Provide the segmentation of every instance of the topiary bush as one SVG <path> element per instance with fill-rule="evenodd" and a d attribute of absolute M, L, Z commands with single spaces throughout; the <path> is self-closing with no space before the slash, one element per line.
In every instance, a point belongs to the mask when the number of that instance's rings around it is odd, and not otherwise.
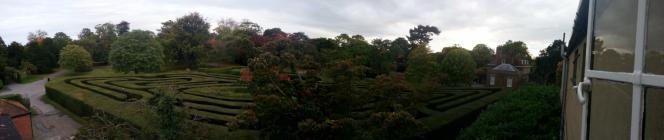
<path fill-rule="evenodd" d="M 76 72 L 87 72 L 92 70 L 92 58 L 90 54 L 84 48 L 77 45 L 67 45 L 67 46 L 63 48 L 60 52 L 60 58 L 58 62 L 59 65 L 64 68 L 72 70 Z"/>
<path fill-rule="evenodd" d="M 559 130 L 561 106 L 559 102 L 559 88 L 553 86 L 531 85 L 527 85 L 513 91 L 501 100 L 489 106 L 486 110 L 481 113 L 476 121 L 462 131 L 458 139 L 466 140 L 473 139 L 559 139 Z"/>

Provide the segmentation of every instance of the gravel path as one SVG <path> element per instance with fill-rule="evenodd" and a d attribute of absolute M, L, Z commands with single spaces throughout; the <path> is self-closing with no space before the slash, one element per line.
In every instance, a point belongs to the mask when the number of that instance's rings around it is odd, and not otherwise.
<path fill-rule="evenodd" d="M 52 140 L 69 139 L 72 135 L 76 134 L 77 130 L 81 125 L 52 106 L 39 99 L 46 94 L 44 86 L 47 82 L 47 78 L 54 78 L 63 74 L 65 72 L 61 70 L 51 74 L 41 80 L 25 84 L 20 84 L 16 83 L 8 85 L 0 92 L 0 95 L 13 94 L 20 94 L 24 97 L 28 97 L 30 100 L 31 106 L 37 111 L 38 115 L 32 116 L 33 132 L 34 139 L 41 140 Z"/>

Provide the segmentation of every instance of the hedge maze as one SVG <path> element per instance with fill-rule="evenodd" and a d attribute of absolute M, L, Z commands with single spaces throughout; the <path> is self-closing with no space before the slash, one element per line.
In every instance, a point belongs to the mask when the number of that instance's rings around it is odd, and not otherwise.
<path fill-rule="evenodd" d="M 72 78 L 64 80 L 67 84 L 83 89 L 91 91 L 91 93 L 102 95 L 109 99 L 121 102 L 133 102 L 141 100 L 150 100 L 159 90 L 167 88 L 177 90 L 179 99 L 178 107 L 184 107 L 189 108 L 188 113 L 195 120 L 218 125 L 224 125 L 236 115 L 242 112 L 243 107 L 247 106 L 253 103 L 250 95 L 244 91 L 246 86 L 237 83 L 238 76 L 225 74 L 181 73 L 183 74 L 164 74 L 152 76 L 124 76 L 102 77 L 84 77 Z M 237 92 L 245 93 L 239 95 Z"/>
<path fill-rule="evenodd" d="M 179 101 L 176 108 L 181 109 L 187 108 L 186 112 L 191 119 L 204 124 L 224 128 L 227 122 L 231 120 L 238 114 L 242 113 L 246 107 L 252 105 L 253 101 L 244 84 L 238 83 L 239 77 L 235 74 L 188 72 L 184 73 L 172 73 L 150 74 L 129 76 L 125 75 L 115 76 L 71 77 L 53 81 L 46 85 L 48 97 L 77 114 L 86 115 L 85 110 L 100 110 L 111 114 L 119 118 L 145 126 L 149 121 L 143 120 L 131 111 L 142 106 L 132 106 L 131 103 L 139 101 L 148 101 L 158 93 L 161 89 L 168 88 L 176 91 Z M 502 94 L 498 88 L 446 88 L 434 92 L 424 107 L 420 108 L 415 116 L 432 130 L 437 131 L 452 128 L 460 129 L 458 121 L 474 121 L 472 114 L 478 112 L 489 104 L 497 100 Z M 368 89 L 371 82 L 364 82 L 353 85 L 359 88 Z M 370 106 L 359 107 L 358 111 L 367 111 L 372 110 Z"/>
<path fill-rule="evenodd" d="M 419 110 L 422 115 L 418 117 L 423 118 L 436 114 L 447 111 L 453 108 L 459 107 L 486 97 L 498 91 L 500 89 L 443 89 L 434 92 L 424 108 L 422 108 Z"/>

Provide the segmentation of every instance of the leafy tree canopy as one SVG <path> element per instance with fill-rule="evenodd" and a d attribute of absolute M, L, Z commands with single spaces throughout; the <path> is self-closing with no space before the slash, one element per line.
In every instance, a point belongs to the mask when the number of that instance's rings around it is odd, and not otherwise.
<path fill-rule="evenodd" d="M 94 61 L 101 59 L 99 56 L 95 57 L 95 54 L 99 52 L 99 50 L 97 40 L 98 40 L 97 37 L 94 32 L 93 32 L 88 28 L 83 28 L 79 34 L 78 33 L 78 38 L 80 38 L 73 43 L 86 49 L 92 56 Z"/>
<path fill-rule="evenodd" d="M 497 53 L 500 53 L 500 55 L 507 56 L 519 57 L 526 58 L 530 58 L 530 55 L 527 50 L 528 49 L 525 43 L 521 41 L 516 41 L 508 40 L 507 42 L 497 47 Z"/>
<path fill-rule="evenodd" d="M 48 33 L 42 30 L 38 30 L 34 32 L 30 32 L 27 38 L 29 42 L 34 42 L 41 43 L 41 41 L 47 37 Z"/>
<path fill-rule="evenodd" d="M 107 62 L 108 56 L 111 46 L 111 45 L 117 38 L 117 31 L 115 25 L 116 24 L 109 23 L 105 23 L 103 24 L 99 24 L 95 26 L 96 33 L 97 37 L 97 45 L 93 52 L 91 53 L 93 57 L 94 60 L 98 62 Z"/>
<path fill-rule="evenodd" d="M 440 30 L 437 27 L 428 25 L 424 26 L 425 25 L 418 25 L 418 26 L 414 28 L 409 30 L 409 36 L 407 36 L 408 40 L 412 43 L 410 44 L 414 44 L 418 46 L 426 46 L 432 40 L 431 36 L 440 34 Z"/>
<path fill-rule="evenodd" d="M 159 37 L 161 42 L 164 47 L 165 54 L 168 58 L 167 60 L 172 64 L 176 66 L 194 69 L 198 68 L 201 59 L 202 49 L 203 45 L 209 40 L 210 34 L 209 32 L 210 24 L 206 22 L 204 18 L 198 13 L 192 13 L 179 18 L 174 21 L 169 20 L 169 21 L 162 23 L 162 27 L 160 30 Z"/>
<path fill-rule="evenodd" d="M 471 54 L 477 65 L 477 69 L 478 68 L 484 67 L 494 59 L 495 59 L 495 51 L 484 44 L 478 44 L 472 49 Z"/>
<path fill-rule="evenodd" d="M 558 65 L 562 60 L 560 53 L 560 47 L 564 46 L 564 42 L 560 40 L 556 40 L 546 48 L 540 51 L 540 55 L 535 58 L 535 67 L 530 77 L 535 81 L 540 83 L 549 84 L 556 84 L 557 79 L 558 75 L 557 76 Z"/>
<path fill-rule="evenodd" d="M 304 42 L 309 40 L 309 37 L 303 32 L 294 32 L 296 33 L 289 34 L 288 37 L 291 40 L 297 42 Z"/>
<path fill-rule="evenodd" d="M 36 72 L 39 73 L 50 73 L 57 65 L 56 57 L 55 54 L 51 53 L 48 47 L 53 45 L 53 40 L 50 38 L 46 38 L 41 40 L 42 44 L 36 41 L 32 41 L 25 45 L 27 46 L 25 56 L 29 62 L 35 66 L 36 66 Z"/>
<path fill-rule="evenodd" d="M 116 25 L 117 31 L 118 35 L 121 35 L 127 32 L 129 32 L 130 28 L 130 23 L 126 21 L 121 21 L 120 23 Z"/>
<path fill-rule="evenodd" d="M 271 37 L 284 36 L 284 37 L 288 35 L 279 28 L 270 28 L 272 29 L 267 29 L 263 32 L 263 36 L 266 37 Z"/>
<path fill-rule="evenodd" d="M 61 67 L 72 70 L 78 72 L 84 72 L 91 71 L 92 69 L 92 59 L 90 54 L 83 48 L 77 45 L 68 45 L 62 49 L 59 54 L 60 58 L 58 63 Z"/>
<path fill-rule="evenodd" d="M 8 61 L 8 66 L 16 68 L 19 68 L 21 63 L 25 57 L 24 56 L 25 53 L 24 46 L 19 43 L 15 42 L 11 42 L 7 49 L 8 54 L 7 55 Z"/>
<path fill-rule="evenodd" d="M 426 47 L 418 47 L 413 49 L 410 53 L 408 57 L 408 65 L 405 71 L 406 79 L 411 85 L 421 85 L 426 82 L 432 78 L 435 72 L 437 65 L 434 60 L 434 59 L 431 55 L 431 51 Z"/>
<path fill-rule="evenodd" d="M 130 72 L 140 73 L 143 72 L 155 72 L 160 71 L 163 63 L 163 58 L 162 49 L 157 40 L 156 42 L 155 35 L 150 31 L 134 30 L 124 34 L 113 44 L 113 48 L 110 54 L 109 60 L 114 70 L 127 73 Z"/>
<path fill-rule="evenodd" d="M 469 86 L 474 78 L 474 74 L 476 65 L 475 62 L 469 52 L 470 51 L 460 48 L 458 49 L 452 49 L 446 54 L 444 59 L 440 65 L 442 72 L 446 73 L 447 77 L 443 84 L 451 86 Z"/>

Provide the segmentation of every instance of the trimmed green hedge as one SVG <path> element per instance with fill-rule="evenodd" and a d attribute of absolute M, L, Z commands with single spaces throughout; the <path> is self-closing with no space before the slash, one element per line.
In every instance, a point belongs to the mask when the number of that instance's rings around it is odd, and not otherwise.
<path fill-rule="evenodd" d="M 55 102 L 59 104 L 64 107 L 66 107 L 69 111 L 81 116 L 88 116 L 93 114 L 93 109 L 88 105 L 79 100 L 73 99 L 72 97 L 65 94 L 57 90 L 56 90 L 49 86 L 45 86 L 46 94 L 46 95 L 49 99 L 50 100 Z"/>
<path fill-rule="evenodd" d="M 468 127 L 463 130 L 458 138 L 463 140 L 478 139 L 559 139 L 559 131 L 561 106 L 559 100 L 559 88 L 553 86 L 527 85 L 508 93 L 506 97 L 496 103 L 489 106 L 486 110 L 481 113 L 476 121 Z"/>
<path fill-rule="evenodd" d="M 6 95 L 0 96 L 0 99 L 4 99 L 9 100 L 16 101 L 20 102 L 23 106 L 30 108 L 31 104 L 30 105 L 30 100 L 25 98 L 19 94 L 10 94 Z"/>
<path fill-rule="evenodd" d="M 221 74 L 225 74 L 240 75 L 240 71 L 242 68 L 246 68 L 246 66 L 229 66 L 231 67 L 217 68 L 203 68 L 199 69 L 199 71 L 209 73 Z"/>
<path fill-rule="evenodd" d="M 456 99 L 446 101 L 439 105 L 446 106 L 443 110 L 434 108 L 420 108 L 420 112 L 430 114 L 430 116 L 418 119 L 433 131 L 426 135 L 428 138 L 445 139 L 452 139 L 457 136 L 461 128 L 466 126 L 472 122 L 477 114 L 488 105 L 504 97 L 509 90 L 498 91 L 500 88 L 482 89 L 458 89 L 450 90 L 446 89 L 441 91 L 456 95 L 448 97 L 449 99 L 458 98 Z M 480 93 L 467 93 L 468 91 L 489 92 L 489 94 L 477 99 L 466 100 L 460 99 L 458 95 L 462 95 L 467 96 L 475 94 L 482 94 Z M 463 100 L 463 104 L 455 103 L 459 100 Z M 459 106 L 451 107 L 453 103 Z"/>
<path fill-rule="evenodd" d="M 152 97 L 152 89 L 159 87 L 174 87 L 178 90 L 210 86 L 220 86 L 235 87 L 231 84 L 226 84 L 228 80 L 219 78 L 227 78 L 233 76 L 223 75 L 210 75 L 202 73 L 192 72 L 181 73 L 179 72 L 171 73 L 140 74 L 134 75 L 91 75 L 64 77 L 57 78 L 52 80 L 45 85 L 46 93 L 46 97 L 75 114 L 83 117 L 92 115 L 95 113 L 102 113 L 115 120 L 126 122 L 138 128 L 155 128 L 154 123 L 144 103 Z M 208 139 L 217 138 L 240 139 L 256 139 L 258 132 L 251 130 L 240 130 L 231 132 L 224 126 L 225 122 L 231 120 L 234 116 L 242 111 L 243 107 L 251 103 L 251 99 L 235 99 L 236 97 L 219 98 L 219 99 L 203 97 L 196 94 L 183 93 L 179 95 L 183 104 L 181 104 L 175 108 L 180 111 L 184 111 L 185 107 L 192 110 L 187 110 L 189 115 L 187 123 L 191 123 L 197 127 L 196 132 L 203 138 Z M 142 96 L 144 98 L 131 98 L 139 101 L 127 100 L 121 98 L 129 93 Z M 172 80 L 172 83 L 160 81 L 160 80 Z M 73 80 L 73 79 L 85 79 L 81 81 Z M 112 97 L 120 97 L 118 100 Z M 211 132 L 202 132 L 202 130 L 209 131 Z M 232 90 L 232 88 L 227 88 L 227 90 Z"/>

